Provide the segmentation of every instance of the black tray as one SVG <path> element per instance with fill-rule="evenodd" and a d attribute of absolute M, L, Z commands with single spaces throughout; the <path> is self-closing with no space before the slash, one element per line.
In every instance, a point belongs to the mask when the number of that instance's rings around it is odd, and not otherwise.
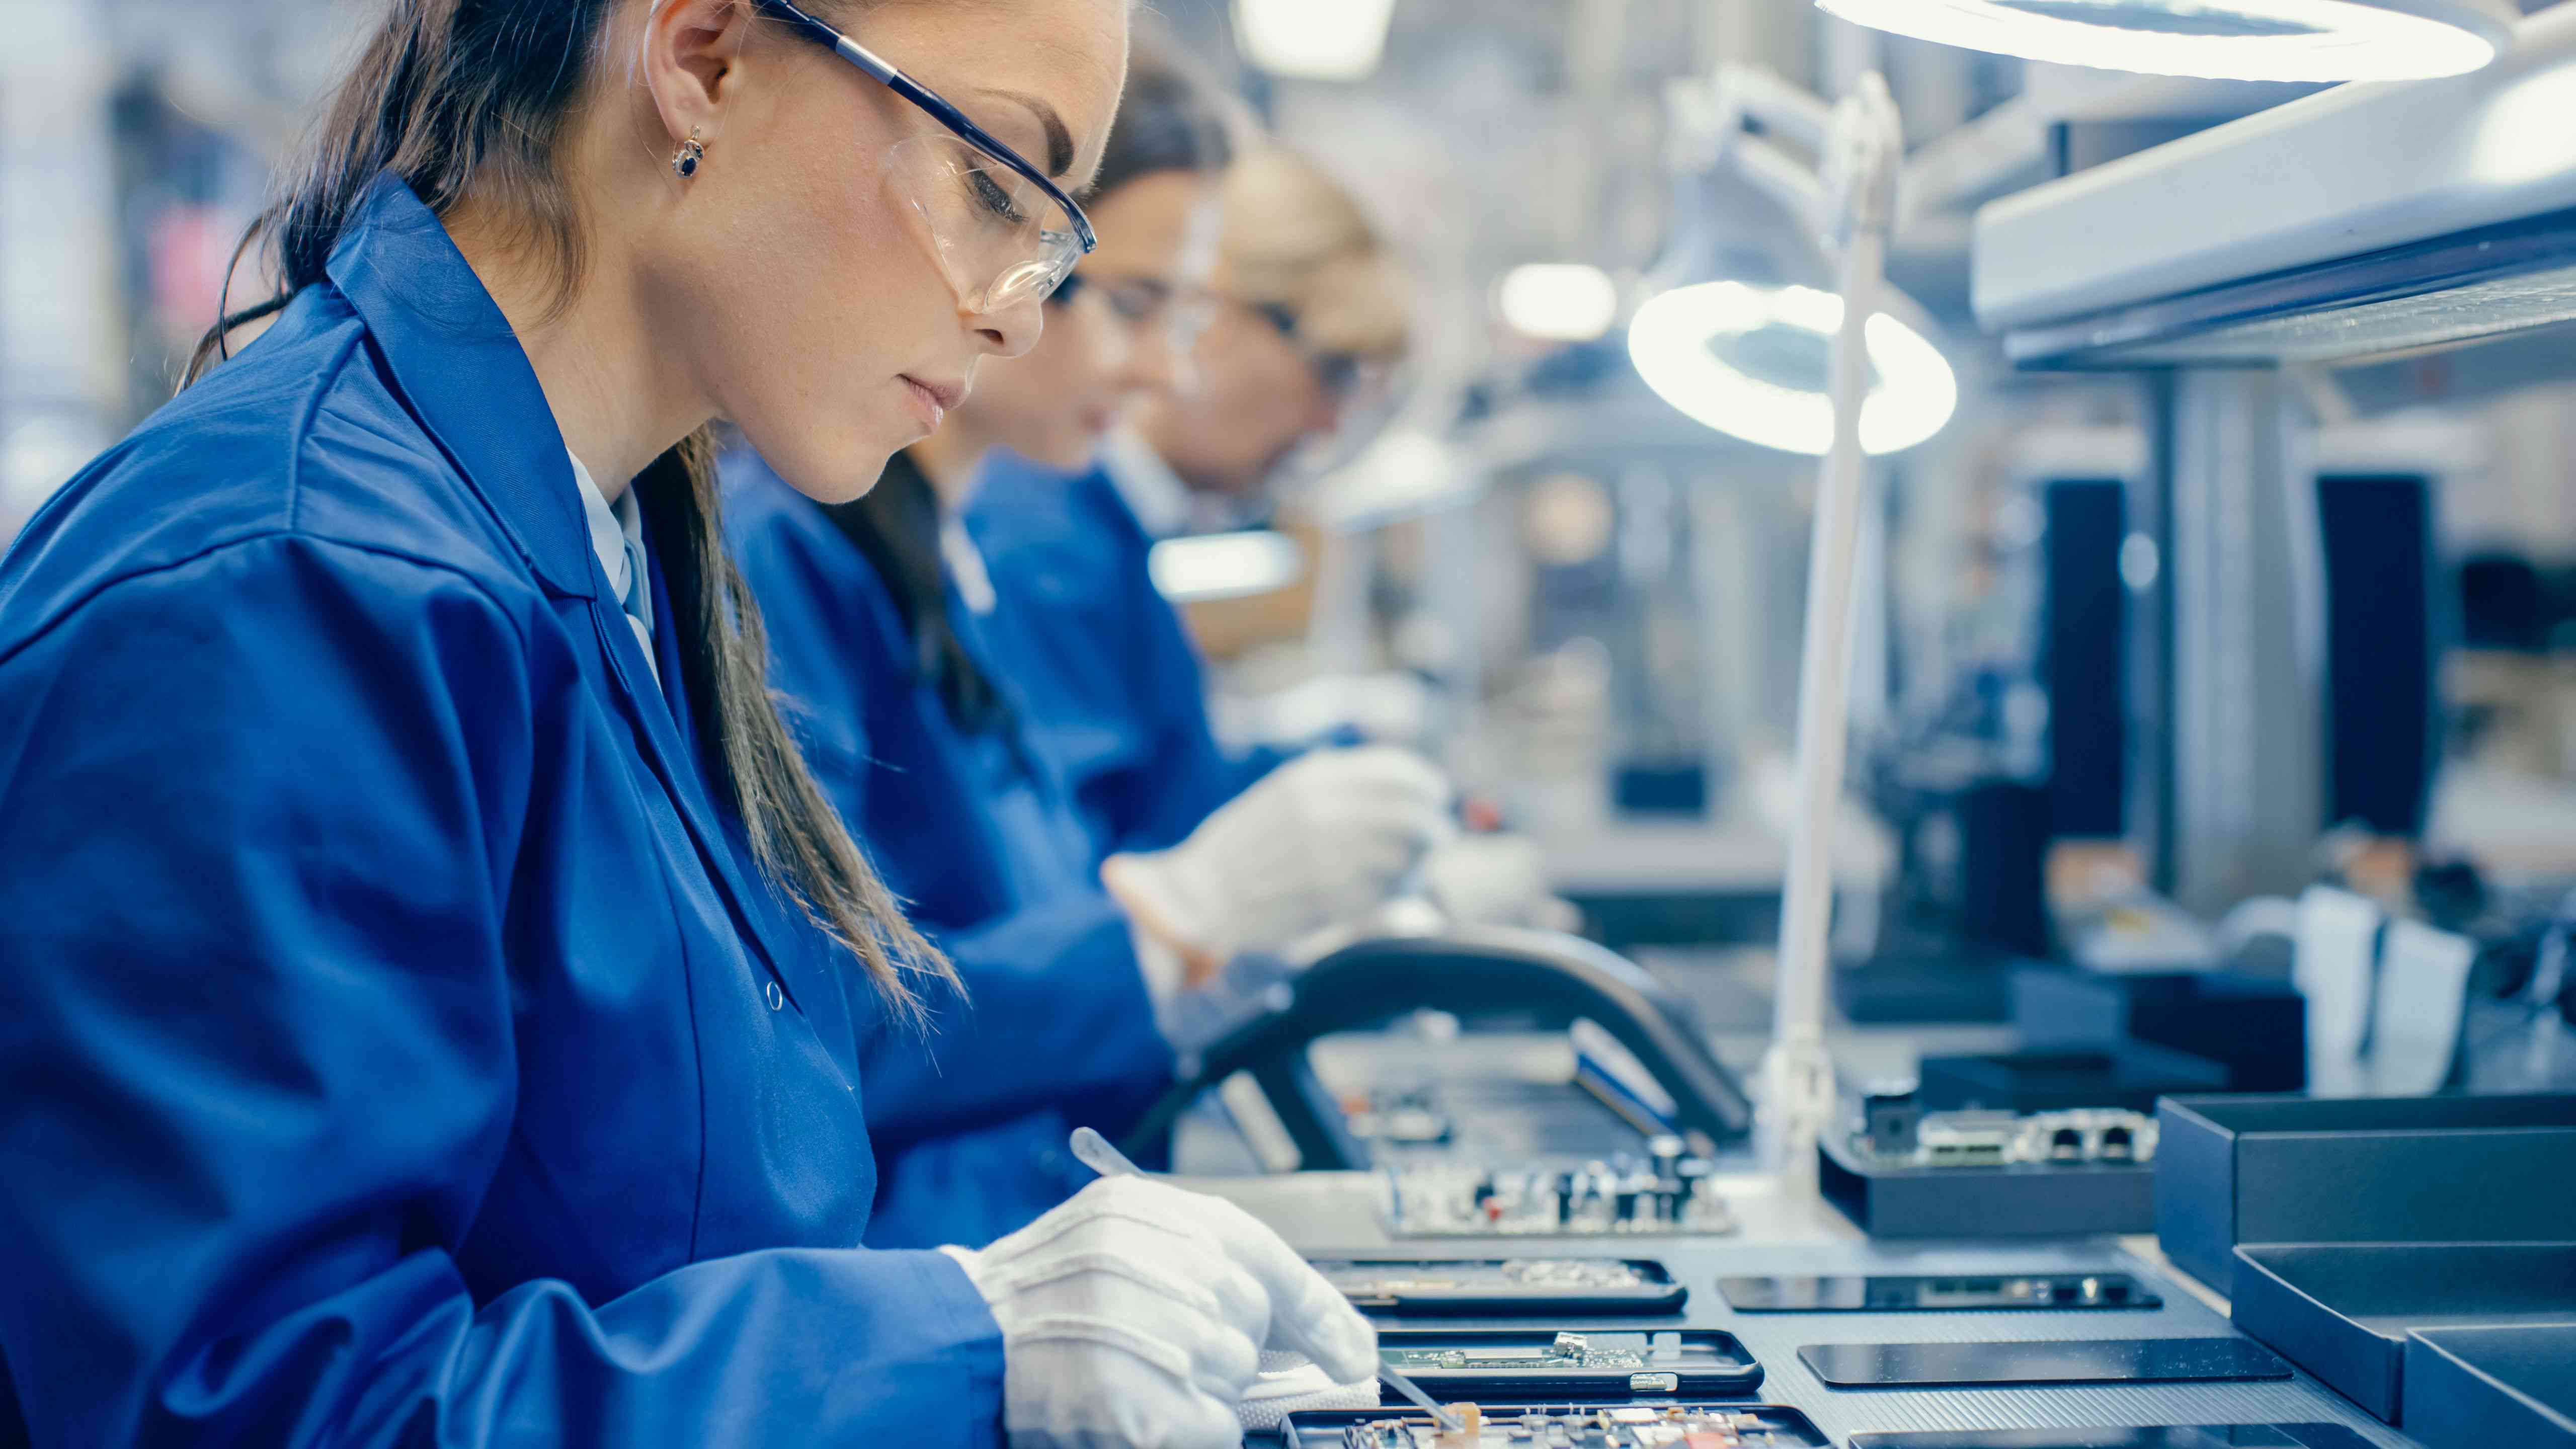
<path fill-rule="evenodd" d="M 1674 1408 L 1711 1415 L 1756 1416 L 1772 1427 L 1765 1436 L 1747 1439 L 1753 1449 L 1831 1449 L 1833 1441 L 1815 1427 L 1802 1411 L 1782 1406 L 1735 1403 L 1697 1402 L 1680 1404 L 1653 1404 L 1656 1409 Z M 1407 1405 L 1360 1410 L 1328 1410 L 1293 1413 L 1284 1421 L 1282 1436 L 1286 1449 L 1343 1449 L 1347 1429 L 1377 1420 L 1404 1418 L 1428 1419 Z M 1557 1401 L 1544 1403 L 1487 1404 L 1482 1406 L 1487 1425 L 1534 1410 L 1561 1415 L 1592 1415 L 1622 1406 Z M 2335 1445 L 2318 1445 L 2315 1449 L 2343 1449 Z"/>
<path fill-rule="evenodd" d="M 2164 1300 L 2148 1282 L 2120 1269 L 2094 1272 L 2053 1272 L 1929 1275 L 1787 1275 L 1720 1278 L 1718 1287 L 1730 1307 L 1739 1313 L 2080 1312 L 2160 1309 Z"/>
<path fill-rule="evenodd" d="M 1850 1449 L 2372 1449 L 2366 1440 L 2344 1426 L 2322 1423 L 2303 1424 L 1989 1430 L 1855 1434 Z"/>
<path fill-rule="evenodd" d="M 2283 1097 L 2171 1098 L 2159 1105 L 2160 1137 L 2154 1170 L 2154 1222 L 2164 1253 L 2174 1265 L 2221 1292 L 2232 1292 L 2233 1250 L 2238 1243 L 2558 1242 L 2569 1237 L 2566 1194 L 2524 1185 L 2576 1182 L 2576 1095 L 2546 1096 L 2354 1099 Z"/>
<path fill-rule="evenodd" d="M 2132 1041 L 2092 1046 L 2070 1046 L 1990 1056 L 1926 1057 L 1918 1064 L 1918 1097 L 1927 1112 L 1983 1108 L 2020 1114 L 2090 1108 L 2152 1112 L 2159 1097 L 2225 1091 L 2230 1084 L 2230 1071 L 2220 1064 L 2166 1047 Z"/>
<path fill-rule="evenodd" d="M 2430 1449 L 2569 1449 L 2576 1444 L 2576 1322 L 2547 1326 L 2443 1328 L 2418 1330 L 2407 1347 L 2408 1433 Z"/>
<path fill-rule="evenodd" d="M 2136 1040 L 2167 1047 L 2223 1066 L 2230 1078 L 2221 1090 L 2236 1092 L 2296 1092 L 2305 1086 L 2305 1000 L 2292 984 L 2223 972 L 2101 973 L 2042 966 L 2017 971 L 2012 981 L 2013 1023 L 2030 1049 Z"/>
<path fill-rule="evenodd" d="M 1484 1401 L 1491 1398 L 1643 1400 L 1702 1399 L 1755 1392 L 1764 1378 L 1761 1366 L 1733 1335 L 1713 1329 L 1553 1329 L 1515 1330 L 1384 1330 L 1379 1333 L 1379 1353 L 1435 1399 Z M 1399 1355 L 1454 1349 L 1473 1357 L 1544 1349 L 1563 1332 L 1580 1333 L 1594 1353 L 1627 1349 L 1646 1360 L 1636 1368 L 1589 1368 L 1493 1360 L 1455 1369 L 1399 1360 Z"/>
<path fill-rule="evenodd" d="M 1313 1264 L 1363 1312 L 1394 1315 L 1461 1315 L 1546 1317 L 1562 1315 L 1653 1315 L 1679 1312 L 1689 1296 L 1661 1262 L 1642 1259 L 1586 1259 L 1580 1254 L 1531 1253 L 1509 1258 L 1409 1258 L 1320 1260 Z M 1514 1279 L 1508 1275 L 1509 1264 L 1602 1261 L 1623 1266 L 1643 1281 L 1635 1286 L 1558 1285 Z"/>
<path fill-rule="evenodd" d="M 2015 1164 L 1998 1167 L 1885 1167 L 1864 1160 L 1830 1134 L 1818 1144 L 1820 1185 L 1824 1197 L 1872 1239 L 2058 1237 L 2145 1233 L 2155 1224 L 2155 1173 L 2152 1164 Z"/>
<path fill-rule="evenodd" d="M 2567 1322 L 2576 1319 L 2576 1243 L 2553 1244 L 2331 1245 L 2255 1245 L 2238 1247 L 2232 1307 L 2235 1326 L 2274 1348 L 2384 1422 L 2403 1425 L 2405 1350 L 2409 1331 L 2417 1328 Z"/>

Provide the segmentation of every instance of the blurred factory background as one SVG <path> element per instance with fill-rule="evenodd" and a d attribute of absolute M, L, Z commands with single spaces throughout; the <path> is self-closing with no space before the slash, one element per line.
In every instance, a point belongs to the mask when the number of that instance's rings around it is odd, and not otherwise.
<path fill-rule="evenodd" d="M 1161 0 L 1156 20 L 1240 92 L 1254 115 L 1367 197 L 1415 277 L 1418 348 L 1375 427 L 1311 467 L 1274 523 L 1303 542 L 1269 578 L 1244 554 L 1172 555 L 1169 576 L 1219 662 L 1224 716 L 1244 736 L 1292 736 L 1339 717 L 1424 743 L 1545 847 L 1556 888 L 1583 908 L 1592 934 L 1672 968 L 1770 948 L 1784 858 L 1815 449 L 1745 442 L 1671 405 L 1645 382 L 1627 325 L 1647 299 L 1689 281 L 1833 285 L 1809 220 L 1692 126 L 1692 105 L 1721 66 L 1756 67 L 1823 98 L 1883 71 L 1905 121 L 1905 198 L 1888 270 L 1957 393 L 1869 471 L 1837 948 L 1855 1021 L 1928 979 L 1982 981 L 1977 962 L 2056 954 L 2191 965 L 2237 950 L 2252 929 L 2239 908 L 2329 881 L 2466 932 L 2513 901 L 2554 901 L 2576 863 L 2576 352 L 2566 329 L 2534 328 L 2470 349 L 2271 368 L 2022 369 L 1972 307 L 1976 209 L 1992 201 L 2307 95 L 2309 86 L 2153 79 L 2041 65 L 1904 40 L 1837 21 L 1803 0 Z M 0 55 L 0 538 L 74 469 L 168 397 L 189 347 L 214 315 L 233 247 L 365 7 L 356 0 L 0 0 L 12 41 Z M 1824 340 L 1785 325 L 1747 369 L 1787 396 L 1821 388 Z M 1770 136 L 1778 154 L 1814 166 L 1796 136 Z"/>

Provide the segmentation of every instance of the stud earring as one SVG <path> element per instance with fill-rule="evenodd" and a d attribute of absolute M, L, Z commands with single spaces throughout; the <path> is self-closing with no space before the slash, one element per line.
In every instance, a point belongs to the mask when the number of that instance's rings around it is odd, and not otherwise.
<path fill-rule="evenodd" d="M 676 175 L 685 181 L 695 176 L 705 156 L 705 147 L 701 141 L 698 128 L 693 127 L 690 137 L 682 143 L 672 160 L 672 166 Z"/>

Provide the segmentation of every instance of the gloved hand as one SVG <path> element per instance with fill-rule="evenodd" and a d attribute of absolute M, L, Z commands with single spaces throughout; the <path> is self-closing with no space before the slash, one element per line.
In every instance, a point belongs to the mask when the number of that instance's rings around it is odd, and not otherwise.
<path fill-rule="evenodd" d="M 1569 932 L 1580 925 L 1580 911 L 1551 891 L 1542 850 L 1528 837 L 1509 833 L 1464 834 L 1435 849 L 1423 862 L 1424 894 L 1452 920 L 1463 925 L 1517 926 Z"/>
<path fill-rule="evenodd" d="M 1162 852 L 1113 856 L 1102 868 L 1102 882 L 1143 933 L 1178 953 L 1187 966 L 1186 984 L 1197 985 L 1224 961 L 1245 950 L 1275 951 L 1311 931 L 1359 914 L 1379 904 L 1432 846 L 1453 834 L 1450 784 L 1435 767 L 1410 751 L 1382 746 L 1316 752 L 1288 762 L 1216 812 L 1182 843 Z"/>
<path fill-rule="evenodd" d="M 980 1251 L 944 1246 L 983 1296 L 1003 1331 L 1006 1352 L 1004 1426 L 1013 1449 L 1232 1449 L 1242 1438 L 1237 1408 L 1256 1381 L 1263 1349 L 1303 1352 L 1337 1382 L 1375 1377 L 1375 1332 L 1347 1300 L 1270 1230 L 1229 1202 L 1137 1177 L 1114 1177 L 1098 1181 L 1038 1221 Z"/>

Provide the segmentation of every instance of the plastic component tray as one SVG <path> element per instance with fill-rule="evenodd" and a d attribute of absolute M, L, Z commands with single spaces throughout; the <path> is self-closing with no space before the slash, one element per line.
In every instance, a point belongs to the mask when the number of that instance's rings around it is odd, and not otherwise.
<path fill-rule="evenodd" d="M 1998 1167 L 1889 1167 L 1866 1162 L 1829 1136 L 1819 1144 L 1819 1181 L 1825 1198 L 1872 1238 L 1976 1238 L 2049 1237 L 2144 1233 L 2155 1225 L 2155 1170 L 2151 1164 L 2014 1165 Z"/>
<path fill-rule="evenodd" d="M 2153 1174 L 2154 1227 L 2169 1261 L 2222 1293 L 2233 1289 L 2234 1249 L 2240 1243 L 2334 1243 L 2545 1242 L 2568 1238 L 2567 1197 L 2546 1185 L 2576 1181 L 2576 1095 L 2358 1099 L 2283 1097 L 2168 1098 L 2159 1105 L 2160 1137 Z M 2463 1191 L 2463 1184 L 2493 1184 L 2493 1191 Z"/>
<path fill-rule="evenodd" d="M 2302 1424 L 1988 1430 L 1862 1434 L 1852 1437 L 1850 1449 L 2370 1449 L 2369 1442 L 2350 1429 L 2329 1423 Z"/>
<path fill-rule="evenodd" d="M 1542 1404 L 1484 1404 L 1479 1449 L 1513 1449 L 1533 1442 L 1525 1436 L 1517 1441 L 1510 1438 L 1511 1427 L 1529 1412 L 1597 1427 L 1604 1415 L 1614 1416 L 1613 1427 L 1587 1443 L 1606 1443 L 1620 1449 L 1664 1441 L 1659 1431 L 1676 1415 L 1723 1419 L 1738 1442 L 1750 1449 L 1831 1449 L 1832 1441 L 1800 1410 L 1781 1406 L 1734 1403 L 1655 1404 L 1634 1406 L 1554 1402 Z M 1439 1437 L 1425 1414 L 1400 1406 L 1375 1409 L 1315 1411 L 1291 1414 L 1282 1428 L 1285 1449 L 1343 1449 L 1352 1442 L 1349 1432 L 1366 1425 L 1392 1423 L 1404 1426 L 1397 1432 L 1417 1444 L 1446 1446 L 1462 1442 Z M 1633 1427 L 1616 1423 L 1617 1417 L 1637 1418 L 1633 1410 L 1651 1407 L 1654 1416 Z M 1369 1441 L 1374 1446 L 1388 1442 L 1380 1436 Z M 2343 1449 L 2321 1444 L 2317 1449 Z"/>
<path fill-rule="evenodd" d="M 1753 1393 L 1763 1381 L 1764 1369 L 1733 1335 L 1717 1330 L 1581 1329 L 1474 1331 L 1388 1329 L 1379 1334 L 1380 1357 L 1438 1400 L 1708 1398 Z"/>
<path fill-rule="evenodd" d="M 2338 1245 L 2253 1245 L 2238 1248 L 2232 1305 L 2236 1327 L 2274 1348 L 2384 1422 L 2403 1425 L 2406 1341 L 2415 1328 L 2576 1322 L 2576 1243 L 2550 1244 Z"/>
<path fill-rule="evenodd" d="M 2576 1449 L 2576 1321 L 2559 1325 L 2422 1329 L 2412 1335 L 2407 1349 L 2408 1433 L 2430 1449 Z"/>

